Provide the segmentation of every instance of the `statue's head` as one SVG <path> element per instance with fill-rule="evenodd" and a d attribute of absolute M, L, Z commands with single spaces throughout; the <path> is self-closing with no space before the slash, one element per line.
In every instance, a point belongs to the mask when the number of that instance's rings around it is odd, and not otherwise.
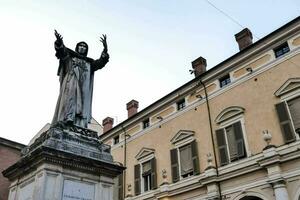
<path fill-rule="evenodd" d="M 75 51 L 81 55 L 83 56 L 87 56 L 88 52 L 88 47 L 87 43 L 82 41 L 82 42 L 77 43 Z"/>

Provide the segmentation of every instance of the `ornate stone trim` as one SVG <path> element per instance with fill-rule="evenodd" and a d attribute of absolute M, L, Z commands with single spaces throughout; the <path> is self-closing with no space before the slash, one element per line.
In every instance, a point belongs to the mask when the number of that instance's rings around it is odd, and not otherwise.
<path fill-rule="evenodd" d="M 188 138 L 194 137 L 195 132 L 190 130 L 181 130 L 177 132 L 174 137 L 170 140 L 172 144 L 178 143 L 179 142 Z"/>
<path fill-rule="evenodd" d="M 285 94 L 293 91 L 297 89 L 300 89 L 300 77 L 294 77 L 296 78 L 291 78 L 286 81 L 274 94 L 275 96 L 279 97 Z"/>
<path fill-rule="evenodd" d="M 216 117 L 215 121 L 218 125 L 219 124 L 227 120 L 236 116 L 244 113 L 245 109 L 241 107 L 237 106 L 231 106 L 227 108 L 226 108 L 220 112 L 220 114 Z"/>
<path fill-rule="evenodd" d="M 145 157 L 155 153 L 155 150 L 150 148 L 143 147 L 135 157 L 137 160 L 141 160 L 142 158 L 146 158 Z"/>

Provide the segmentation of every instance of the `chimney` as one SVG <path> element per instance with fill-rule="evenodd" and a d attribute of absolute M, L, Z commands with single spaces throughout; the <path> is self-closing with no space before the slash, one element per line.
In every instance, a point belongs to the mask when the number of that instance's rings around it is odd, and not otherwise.
<path fill-rule="evenodd" d="M 238 33 L 236 34 L 235 35 L 236 40 L 239 46 L 239 49 L 240 51 L 244 49 L 253 43 L 252 40 L 253 39 L 251 31 L 247 28 L 244 29 Z"/>
<path fill-rule="evenodd" d="M 202 57 L 197 58 L 196 60 L 192 61 L 192 67 L 194 71 L 195 77 L 199 76 L 200 75 L 206 71 L 206 65 L 207 67 L 206 59 Z"/>
<path fill-rule="evenodd" d="M 109 117 L 105 117 L 107 118 L 103 119 L 102 123 L 103 127 L 103 133 L 104 133 L 110 130 L 111 128 L 112 130 L 114 120 L 112 119 L 114 118 Z"/>
<path fill-rule="evenodd" d="M 139 102 L 135 100 L 132 100 L 126 104 L 128 113 L 128 118 L 129 118 L 135 114 L 137 113 L 138 109 Z"/>

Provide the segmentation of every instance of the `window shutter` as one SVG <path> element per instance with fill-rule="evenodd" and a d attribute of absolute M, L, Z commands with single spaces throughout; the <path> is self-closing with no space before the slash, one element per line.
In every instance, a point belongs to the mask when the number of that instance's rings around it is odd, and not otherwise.
<path fill-rule="evenodd" d="M 172 181 L 175 182 L 179 181 L 179 171 L 178 158 L 177 149 L 172 149 L 171 151 L 170 149 L 171 163 L 171 167 L 172 177 Z"/>
<path fill-rule="evenodd" d="M 286 143 L 291 142 L 295 140 L 295 134 L 294 134 L 292 126 L 290 117 L 285 102 L 281 102 L 281 103 L 275 105 L 277 112 L 280 124 L 284 139 Z"/>
<path fill-rule="evenodd" d="M 150 160 L 151 164 L 151 181 L 152 179 L 150 189 L 156 189 L 157 187 L 157 180 L 156 165 L 156 159 L 154 158 Z"/>
<path fill-rule="evenodd" d="M 119 175 L 118 178 L 118 196 L 119 198 L 117 199 L 122 200 L 124 199 L 123 196 L 123 173 Z"/>
<path fill-rule="evenodd" d="M 195 141 L 191 142 L 191 152 L 192 156 L 193 170 L 193 174 L 196 175 L 200 173 L 199 165 L 198 150 L 196 141 L 194 140 Z"/>
<path fill-rule="evenodd" d="M 140 172 L 140 165 L 138 164 L 134 166 L 134 181 L 135 187 L 134 185 L 135 189 L 135 195 L 139 195 L 141 192 L 141 187 Z"/>
<path fill-rule="evenodd" d="M 237 157 L 240 158 L 245 157 L 246 153 L 245 155 L 245 147 L 244 142 L 242 129 L 240 120 L 239 122 L 233 124 L 233 126 L 236 142 L 237 153 Z M 231 145 L 230 143 L 229 145 Z"/>
<path fill-rule="evenodd" d="M 228 155 L 226 143 L 224 131 L 224 129 L 218 129 L 220 130 L 216 130 L 216 134 L 218 147 L 220 159 L 220 163 L 221 165 L 225 165 L 228 164 Z"/>

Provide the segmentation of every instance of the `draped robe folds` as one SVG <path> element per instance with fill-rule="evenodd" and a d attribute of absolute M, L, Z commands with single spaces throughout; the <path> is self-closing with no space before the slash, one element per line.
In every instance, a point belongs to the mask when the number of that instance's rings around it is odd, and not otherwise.
<path fill-rule="evenodd" d="M 56 57 L 60 60 L 59 63 L 58 74 L 60 82 L 60 91 L 56 107 L 54 116 L 52 122 L 52 126 L 58 122 L 68 123 L 85 128 L 86 128 L 91 119 L 93 87 L 94 73 L 97 70 L 103 68 L 109 59 L 109 55 L 103 51 L 100 58 L 96 60 L 91 59 L 65 47 L 63 44 L 58 47 L 55 43 Z"/>

